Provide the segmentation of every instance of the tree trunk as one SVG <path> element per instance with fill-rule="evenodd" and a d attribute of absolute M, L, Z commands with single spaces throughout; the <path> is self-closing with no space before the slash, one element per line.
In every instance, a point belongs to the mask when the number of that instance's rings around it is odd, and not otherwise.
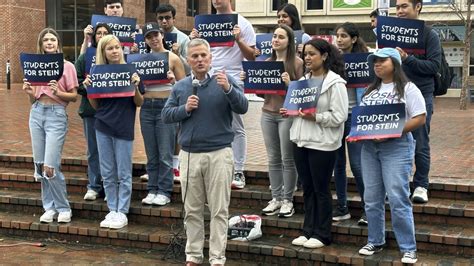
<path fill-rule="evenodd" d="M 471 35 L 472 33 L 471 27 L 472 29 L 471 16 L 471 8 L 472 0 L 467 0 L 467 12 L 465 24 L 465 46 L 463 58 L 463 64 L 462 75 L 463 77 L 462 81 L 462 85 L 460 97 L 460 107 L 459 105 L 460 110 L 467 110 L 467 104 L 469 101 L 469 92 L 468 94 L 469 86 L 468 82 L 469 78 L 470 58 Z"/>

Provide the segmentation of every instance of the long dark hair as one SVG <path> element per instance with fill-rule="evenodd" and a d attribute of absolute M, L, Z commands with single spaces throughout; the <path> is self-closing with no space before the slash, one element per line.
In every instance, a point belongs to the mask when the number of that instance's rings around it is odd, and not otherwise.
<path fill-rule="evenodd" d="M 278 8 L 277 13 L 283 10 L 283 11 L 287 13 L 290 18 L 292 22 L 291 27 L 294 30 L 302 30 L 302 27 L 300 19 L 298 10 L 295 5 L 288 3 L 282 5 Z"/>
<path fill-rule="evenodd" d="M 333 45 L 328 43 L 327 41 L 322 39 L 317 38 L 309 41 L 304 45 L 302 54 L 302 58 L 304 61 L 304 56 L 306 47 L 310 45 L 319 51 L 321 55 L 327 54 L 326 60 L 323 62 L 323 66 L 326 72 L 330 70 L 341 76 L 343 78 L 345 78 L 345 68 L 343 58 L 338 48 Z"/>
<path fill-rule="evenodd" d="M 287 33 L 288 43 L 286 57 L 284 61 L 285 70 L 289 75 L 291 80 L 295 80 L 297 77 L 295 60 L 296 56 L 296 49 L 294 33 L 292 29 L 286 25 L 277 25 L 274 29 L 274 31 L 279 28 L 283 29 Z M 272 50 L 272 54 L 270 58 L 270 61 L 276 61 L 277 57 L 276 52 L 275 50 Z"/>
<path fill-rule="evenodd" d="M 352 46 L 351 53 L 364 53 L 368 52 L 368 49 L 366 44 L 362 37 L 360 37 L 360 35 L 359 31 L 357 27 L 354 23 L 348 22 L 342 23 L 344 24 L 338 25 L 335 29 L 336 34 L 338 30 L 342 29 L 352 38 L 356 37 L 356 41 Z"/>
<path fill-rule="evenodd" d="M 111 29 L 108 25 L 109 24 L 103 23 L 98 23 L 94 28 L 94 29 L 91 40 L 91 46 L 96 48 L 98 43 L 96 42 L 96 38 L 97 30 L 100 28 L 104 28 L 106 29 L 108 33 L 106 34 L 111 34 L 113 33 Z"/>
<path fill-rule="evenodd" d="M 400 63 L 396 60 L 390 57 L 391 58 L 387 59 L 392 61 L 394 71 L 393 72 L 393 78 L 394 88 L 397 92 L 397 93 L 400 99 L 404 97 L 405 87 L 406 85 L 409 81 L 404 72 Z M 378 90 L 380 87 L 382 83 L 382 79 L 380 77 L 376 76 L 373 82 L 369 85 L 363 96 L 369 95 L 373 90 Z"/>

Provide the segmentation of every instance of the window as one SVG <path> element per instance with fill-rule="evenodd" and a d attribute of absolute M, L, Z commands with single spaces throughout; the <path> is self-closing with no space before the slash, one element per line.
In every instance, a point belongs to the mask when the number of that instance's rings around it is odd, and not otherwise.
<path fill-rule="evenodd" d="M 319 10 L 323 9 L 323 0 L 307 0 L 306 7 L 307 10 Z"/>
<path fill-rule="evenodd" d="M 436 4 L 442 5 L 446 5 L 451 3 L 452 2 L 456 2 L 456 0 L 423 0 L 423 5 L 438 5 Z M 396 5 L 396 0 L 390 0 L 390 5 L 391 7 L 395 7 Z"/>
<path fill-rule="evenodd" d="M 155 12 L 157 8 L 160 4 L 160 1 L 156 0 L 146 0 L 145 7 L 145 21 L 148 22 L 152 21 L 156 21 L 156 17 Z"/>
<path fill-rule="evenodd" d="M 199 0 L 187 0 L 187 16 L 193 17 L 199 14 Z"/>
<path fill-rule="evenodd" d="M 288 0 L 272 0 L 272 11 L 277 11 L 280 6 L 284 4 L 287 4 L 288 2 Z"/>
<path fill-rule="evenodd" d="M 68 60 L 74 62 L 77 57 L 78 57 L 83 38 L 83 30 L 90 22 L 92 14 L 103 14 L 103 0 L 65 0 L 61 1 L 51 0 L 46 0 L 46 22 L 47 26 L 56 29 L 62 41 L 64 57 Z"/>

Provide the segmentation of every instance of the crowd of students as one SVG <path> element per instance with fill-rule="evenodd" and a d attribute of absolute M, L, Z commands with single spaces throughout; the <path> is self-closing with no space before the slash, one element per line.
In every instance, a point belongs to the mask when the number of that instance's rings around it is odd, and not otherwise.
<path fill-rule="evenodd" d="M 84 43 L 75 66 L 65 60 L 63 77 L 58 81 L 52 81 L 46 86 L 33 86 L 25 79 L 23 89 L 31 99 L 30 126 L 35 169 L 34 176 L 41 181 L 43 207 L 45 212 L 40 218 L 40 222 L 71 222 L 72 213 L 67 198 L 65 179 L 61 171 L 61 154 L 68 126 L 65 108 L 79 93 L 82 97 L 78 113 L 82 117 L 87 147 L 88 173 L 89 182 L 84 200 L 96 200 L 104 191 L 109 211 L 99 227 L 117 229 L 126 226 L 132 190 L 132 155 L 136 109 L 140 107 L 140 122 L 147 158 L 148 195 L 142 200 L 142 204 L 167 205 L 171 200 L 174 168 L 178 168 L 175 152 L 180 145 L 181 177 L 188 241 L 186 248 L 187 260 L 190 265 L 202 263 L 203 218 L 202 214 L 206 200 L 211 210 L 210 264 L 224 264 L 230 188 L 245 188 L 244 168 L 246 153 L 246 137 L 242 116 L 247 110 L 247 102 L 243 95 L 243 80 L 246 74 L 241 71 L 242 60 L 254 60 L 257 54 L 255 33 L 249 21 L 240 15 L 234 28 L 235 44 L 231 47 L 210 47 L 195 28 L 188 37 L 174 27 L 176 11 L 169 3 L 157 8 L 157 22 L 146 23 L 142 29 L 149 53 L 165 53 L 169 59 L 168 84 L 140 86 L 140 76 L 136 73 L 130 77 L 136 91 L 132 97 L 87 99 L 87 88 L 92 82 L 85 69 L 85 52 L 88 46 L 96 47 L 96 65 L 111 64 L 125 64 L 124 52 L 118 39 L 106 24 L 85 27 Z M 299 182 L 303 190 L 304 216 L 302 234 L 291 243 L 308 248 L 318 248 L 331 244 L 331 222 L 351 219 L 347 201 L 346 150 L 364 210 L 357 223 L 368 226 L 368 242 L 358 252 L 363 255 L 371 255 L 382 250 L 385 243 L 385 199 L 390 205 L 392 225 L 402 255 L 402 262 L 413 263 L 417 261 L 415 235 L 409 183 L 413 162 L 417 163 L 412 198 L 413 202 L 427 202 L 429 159 L 429 124 L 433 107 L 432 94 L 435 74 L 440 63 L 440 42 L 434 31 L 425 30 L 429 39 L 424 57 L 411 55 L 399 48 L 385 48 L 374 51 L 367 59 L 375 74 L 374 82 L 367 88 L 346 88 L 343 54 L 369 52 L 355 24 L 347 22 L 335 27 L 336 46 L 321 39 L 312 39 L 304 32 L 302 44 L 296 46 L 294 30 L 302 30 L 298 11 L 293 4 L 284 4 L 277 11 L 277 25 L 273 31 L 271 60 L 284 62 L 284 72 L 281 77 L 286 85 L 293 81 L 311 79 L 321 87 L 316 114 L 302 113 L 291 118 L 283 107 L 285 96 L 265 94 L 262 108 L 261 125 L 267 156 L 272 200 L 262 210 L 263 214 L 290 218 L 295 212 L 292 201 Z M 407 118 L 401 138 L 378 139 L 367 141 L 345 141 L 350 131 L 352 107 L 379 104 L 405 103 Z M 61 41 L 55 29 L 46 28 L 39 34 L 37 54 L 61 53 Z M 422 7 L 422 0 L 396 0 L 397 17 L 417 19 Z M 103 9 L 107 15 L 120 16 L 124 13 L 121 1 L 107 0 Z M 218 14 L 232 14 L 231 0 L 212 0 Z M 169 51 L 164 39 L 164 32 L 178 33 L 178 42 Z M 330 180 L 334 172 L 337 204 L 333 212 Z M 193 80 L 199 81 L 199 93 L 190 96 L 189 90 L 194 84 Z M 223 115 L 219 116 L 202 102 L 221 110 Z M 191 167 L 205 169 L 203 175 Z"/>

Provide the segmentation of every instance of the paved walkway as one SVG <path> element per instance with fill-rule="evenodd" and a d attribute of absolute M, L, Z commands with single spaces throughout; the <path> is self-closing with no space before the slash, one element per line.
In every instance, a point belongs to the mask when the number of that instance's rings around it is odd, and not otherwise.
<path fill-rule="evenodd" d="M 463 111 L 458 110 L 458 99 L 439 98 L 435 100 L 435 113 L 432 120 L 431 131 L 432 166 L 430 176 L 436 176 L 449 177 L 472 180 L 474 176 L 474 109 Z M 31 144 L 28 126 L 29 109 L 30 105 L 27 97 L 21 90 L 21 84 L 14 84 L 11 91 L 7 91 L 5 84 L 0 84 L 0 154 L 17 155 L 26 155 L 31 156 Z M 247 131 L 248 143 L 247 170 L 267 171 L 267 160 L 260 127 L 261 102 L 251 102 L 248 113 L 244 117 Z M 69 129 L 63 153 L 63 158 L 74 158 L 85 159 L 85 139 L 83 135 L 82 122 L 81 118 L 76 114 L 80 101 L 68 105 L 69 123 Z M 138 163 L 147 162 L 137 117 L 135 130 L 136 138 L 135 137 L 133 160 Z"/>

